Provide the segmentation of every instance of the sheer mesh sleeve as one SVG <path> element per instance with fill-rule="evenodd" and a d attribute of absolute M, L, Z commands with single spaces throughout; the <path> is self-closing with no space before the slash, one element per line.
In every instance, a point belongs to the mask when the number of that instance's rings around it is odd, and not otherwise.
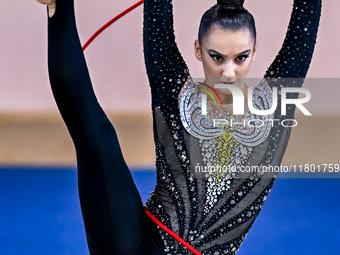
<path fill-rule="evenodd" d="M 306 76 L 312 57 L 316 40 L 319 22 L 321 10 L 321 0 L 294 0 L 293 8 L 287 32 L 281 49 L 275 59 L 270 66 L 265 74 L 265 78 L 303 78 Z"/>
<path fill-rule="evenodd" d="M 167 102 L 169 103 L 169 100 L 176 101 L 182 82 L 187 80 L 188 74 L 187 67 L 176 44 L 173 26 L 173 9 L 171 0 L 146 0 L 144 3 L 144 23 L 143 34 L 144 54 L 146 69 L 150 84 L 152 93 L 152 101 L 154 106 L 159 106 Z"/>

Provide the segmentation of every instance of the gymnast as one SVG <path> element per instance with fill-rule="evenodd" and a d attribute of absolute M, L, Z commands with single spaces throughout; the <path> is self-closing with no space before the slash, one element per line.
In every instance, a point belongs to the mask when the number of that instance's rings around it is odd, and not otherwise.
<path fill-rule="evenodd" d="M 194 48 L 196 58 L 202 62 L 205 80 L 200 83 L 195 82 L 176 45 L 173 27 L 173 9 L 171 0 L 144 0 L 143 38 L 145 63 L 151 89 L 156 157 L 157 184 L 149 199 L 144 205 L 123 157 L 115 130 L 99 104 L 94 93 L 76 27 L 73 0 L 37 0 L 47 5 L 48 21 L 48 64 L 51 87 L 60 112 L 75 145 L 77 159 L 79 195 L 89 250 L 91 255 L 184 254 L 200 254 L 209 255 L 236 254 L 263 205 L 276 179 L 276 174 L 258 173 L 241 176 L 236 173 L 215 173 L 200 175 L 194 174 L 193 162 L 207 165 L 220 164 L 236 167 L 245 166 L 280 165 L 289 139 L 291 129 L 279 125 L 244 128 L 233 128 L 229 125 L 211 129 L 207 117 L 202 117 L 202 108 L 198 103 L 209 94 L 219 94 L 221 106 L 217 107 L 210 99 L 206 101 L 208 116 L 223 113 L 226 120 L 230 120 L 232 99 L 230 90 L 214 87 L 216 80 L 224 84 L 237 86 L 246 97 L 248 86 L 243 82 L 257 53 L 257 41 L 254 17 L 243 7 L 243 0 L 220 0 L 203 14 Z M 294 0 L 289 26 L 281 49 L 255 89 L 253 103 L 259 109 L 269 109 L 273 90 L 281 86 L 276 79 L 295 78 L 302 80 L 306 76 L 313 54 L 321 10 L 321 0 Z M 279 107 L 269 118 L 283 119 Z M 294 118 L 295 107 L 288 107 L 287 116 Z M 253 115 L 246 108 L 245 118 Z M 295 86 L 302 86 L 302 81 Z"/>

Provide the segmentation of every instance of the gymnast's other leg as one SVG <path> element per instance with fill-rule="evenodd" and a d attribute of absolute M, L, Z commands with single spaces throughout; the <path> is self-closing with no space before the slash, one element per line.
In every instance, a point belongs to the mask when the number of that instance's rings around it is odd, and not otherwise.
<path fill-rule="evenodd" d="M 100 106 L 95 96 L 77 32 L 74 14 L 74 5 L 73 0 L 56 0 L 56 6 L 54 15 L 48 18 L 48 64 L 51 87 L 60 112 L 67 126 L 75 146 L 77 156 L 78 176 L 78 186 L 81 206 L 90 254 L 113 255 L 164 254 L 163 246 L 155 224 L 146 216 L 139 193 L 134 183 L 130 172 L 123 158 L 115 130 Z"/>

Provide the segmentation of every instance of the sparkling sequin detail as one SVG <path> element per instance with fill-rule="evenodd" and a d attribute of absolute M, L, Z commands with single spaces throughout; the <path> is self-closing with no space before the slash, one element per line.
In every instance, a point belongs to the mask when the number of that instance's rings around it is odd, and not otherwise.
<path fill-rule="evenodd" d="M 152 104 L 155 127 L 157 182 L 155 189 L 146 203 L 147 209 L 159 220 L 204 255 L 236 254 L 246 235 L 266 200 L 275 181 L 276 174 L 259 173 L 242 176 L 228 172 L 224 176 L 210 175 L 201 178 L 195 177 L 191 167 L 192 153 L 190 143 L 190 114 L 186 115 L 187 120 L 183 121 L 185 99 L 182 104 L 177 102 L 183 98 L 183 88 L 190 86 L 192 81 L 187 67 L 175 43 L 172 15 L 172 2 L 168 0 L 144 0 L 144 48 L 145 60 L 152 93 Z M 246 129 L 238 132 L 227 127 L 222 131 L 210 130 L 206 135 L 210 138 L 194 137 L 199 140 L 200 152 L 204 154 L 205 164 L 219 162 L 225 159 L 225 164 L 240 166 L 279 165 L 288 142 L 291 129 L 276 124 L 269 129 L 253 130 L 248 134 Z M 274 78 L 305 77 L 313 52 L 320 13 L 321 5 L 319 0 L 295 0 L 286 38 L 278 55 L 266 73 L 265 78 Z M 160 229 L 160 234 L 163 240 L 166 254 L 192 254 L 166 233 Z M 283 80 L 272 80 L 268 81 L 269 87 L 285 87 Z M 217 143 L 230 149 L 214 150 L 213 145 Z M 257 98 L 265 98 L 263 93 L 269 88 L 262 87 Z M 276 110 L 273 119 L 282 119 L 280 112 Z M 291 107 L 287 114 L 293 116 L 295 111 Z M 253 104 L 266 108 L 260 101 Z M 296 83 L 297 88 L 303 83 Z"/>
<path fill-rule="evenodd" d="M 244 118 L 237 118 L 237 116 L 232 116 L 230 112 L 233 109 L 229 106 L 225 107 L 221 106 L 217 109 L 213 107 L 213 103 L 208 100 L 207 109 L 207 114 L 202 114 L 202 94 L 197 88 L 197 86 L 190 78 L 185 84 L 181 90 L 179 103 L 181 119 L 183 125 L 188 132 L 195 137 L 204 140 L 210 140 L 213 138 L 219 138 L 227 141 L 233 139 L 246 146 L 256 146 L 264 141 L 268 137 L 271 127 L 271 120 L 274 114 L 266 115 L 255 115 L 248 110 L 246 113 Z M 272 91 L 264 78 L 254 90 L 252 103 L 257 110 L 268 110 L 272 104 Z M 250 119 L 253 123 L 254 127 L 247 124 Z M 229 125 L 224 125 L 227 121 Z M 260 121 L 260 124 L 255 122 Z M 235 125 L 230 125 L 232 123 Z"/>

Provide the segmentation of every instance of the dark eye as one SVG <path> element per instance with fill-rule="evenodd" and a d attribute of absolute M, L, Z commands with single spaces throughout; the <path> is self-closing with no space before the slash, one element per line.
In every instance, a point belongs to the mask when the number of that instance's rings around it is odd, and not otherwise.
<path fill-rule="evenodd" d="M 213 60 L 217 62 L 219 62 L 223 60 L 223 58 L 221 56 L 217 55 L 210 55 Z"/>
<path fill-rule="evenodd" d="M 249 55 L 242 55 L 240 56 L 239 56 L 235 59 L 239 62 L 244 62 L 248 57 L 249 59 Z"/>

